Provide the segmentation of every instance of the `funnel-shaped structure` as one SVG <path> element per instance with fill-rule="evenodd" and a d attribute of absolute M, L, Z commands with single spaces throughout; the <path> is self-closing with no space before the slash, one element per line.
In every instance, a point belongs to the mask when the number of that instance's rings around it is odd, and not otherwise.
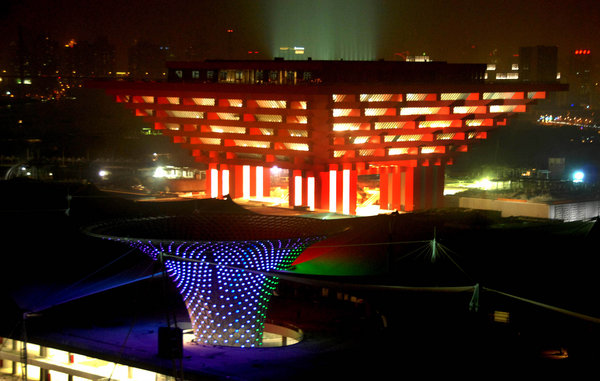
<path fill-rule="evenodd" d="M 175 283 L 186 305 L 197 341 L 204 344 L 249 347 L 261 346 L 265 318 L 269 302 L 278 280 L 272 272 L 286 269 L 307 246 L 326 237 L 326 221 L 295 217 L 242 214 L 219 215 L 194 213 L 193 215 L 125 220 L 91 227 L 86 232 L 91 235 L 124 242 L 138 249 L 156 260 L 162 261 L 169 276 Z"/>

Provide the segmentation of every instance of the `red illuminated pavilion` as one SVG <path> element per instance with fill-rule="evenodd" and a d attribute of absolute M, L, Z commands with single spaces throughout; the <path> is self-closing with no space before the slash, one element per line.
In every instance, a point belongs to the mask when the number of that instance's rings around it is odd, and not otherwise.
<path fill-rule="evenodd" d="M 271 172 L 274 168 L 289 170 L 289 205 L 355 215 L 357 202 L 357 180 L 360 175 L 378 175 L 380 209 L 410 211 L 441 207 L 443 202 L 444 170 L 458 152 L 466 152 L 471 143 L 487 137 L 488 131 L 506 124 L 512 114 L 525 112 L 528 105 L 545 98 L 548 92 L 566 90 L 566 86 L 556 83 L 489 83 L 484 80 L 486 65 L 437 62 L 359 61 L 227 61 L 173 62 L 168 64 L 168 80 L 164 82 L 100 82 L 89 85 L 103 88 L 116 99 L 192 154 L 196 161 L 207 165 L 206 194 L 213 198 L 229 194 L 233 199 L 269 196 Z"/>

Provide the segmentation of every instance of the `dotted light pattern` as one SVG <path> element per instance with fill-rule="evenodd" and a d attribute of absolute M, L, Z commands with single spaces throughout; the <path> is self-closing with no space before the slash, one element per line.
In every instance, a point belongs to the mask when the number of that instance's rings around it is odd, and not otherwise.
<path fill-rule="evenodd" d="M 330 225 L 327 221 L 306 218 L 249 214 L 228 214 L 195 213 L 185 216 L 150 217 L 117 221 L 93 226 L 85 230 L 88 235 L 123 242 L 143 252 L 153 259 L 163 263 L 166 271 L 181 294 L 187 308 L 197 342 L 205 344 L 245 347 L 261 347 L 265 319 L 268 305 L 279 279 L 270 272 L 284 270 L 289 267 L 305 248 L 341 228 Z"/>
<path fill-rule="evenodd" d="M 261 346 L 265 319 L 269 302 L 278 282 L 279 278 L 259 273 L 286 269 L 308 245 L 319 240 L 318 236 L 306 238 L 260 241 L 185 242 L 155 243 L 148 241 L 130 241 L 129 244 L 157 260 L 163 255 L 166 271 L 175 284 L 183 298 L 189 314 L 196 340 L 205 344 L 246 347 Z"/>

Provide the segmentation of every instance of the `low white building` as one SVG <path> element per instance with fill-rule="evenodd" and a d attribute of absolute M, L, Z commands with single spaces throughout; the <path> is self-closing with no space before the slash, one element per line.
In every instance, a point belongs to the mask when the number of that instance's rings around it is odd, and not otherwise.
<path fill-rule="evenodd" d="M 510 217 L 514 216 L 540 218 L 556 219 L 568 222 L 589 219 L 600 216 L 600 200 L 571 200 L 540 201 L 519 199 L 501 198 L 465 197 L 459 196 L 458 206 L 462 208 L 500 211 L 503 217 Z"/>

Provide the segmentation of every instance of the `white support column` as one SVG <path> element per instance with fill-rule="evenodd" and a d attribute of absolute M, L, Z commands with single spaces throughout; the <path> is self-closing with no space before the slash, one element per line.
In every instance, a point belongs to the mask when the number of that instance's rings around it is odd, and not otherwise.
<path fill-rule="evenodd" d="M 248 165 L 244 165 L 243 168 L 243 198 L 247 200 L 250 199 L 250 185 L 251 181 L 250 176 L 250 166 Z"/>
<path fill-rule="evenodd" d="M 256 169 L 256 198 L 258 199 L 262 199 L 263 197 L 263 189 L 264 185 L 263 176 L 263 167 L 261 166 L 257 166 Z"/>
<path fill-rule="evenodd" d="M 350 212 L 350 170 L 346 169 L 344 169 L 342 173 L 343 183 L 343 190 L 342 209 L 344 214 L 349 214 Z"/>
<path fill-rule="evenodd" d="M 222 171 L 222 192 L 223 196 L 228 195 L 230 191 L 229 188 L 230 177 L 229 175 L 230 173 L 228 169 L 226 169 Z"/>
<path fill-rule="evenodd" d="M 294 178 L 294 206 L 297 206 L 302 205 L 302 176 L 300 175 L 295 175 Z"/>
<path fill-rule="evenodd" d="M 312 176 L 307 178 L 307 202 L 309 209 L 309 210 L 314 211 L 315 209 L 315 177 L 312 177 Z"/>
<path fill-rule="evenodd" d="M 211 179 L 210 183 L 211 187 L 210 194 L 211 198 L 216 198 L 218 197 L 219 179 L 219 173 L 218 169 L 214 168 L 213 168 L 209 171 L 211 171 Z"/>
<path fill-rule="evenodd" d="M 336 198 L 337 192 L 337 171 L 335 170 L 330 170 L 329 173 L 329 211 L 334 213 L 337 212 L 337 202 Z"/>

